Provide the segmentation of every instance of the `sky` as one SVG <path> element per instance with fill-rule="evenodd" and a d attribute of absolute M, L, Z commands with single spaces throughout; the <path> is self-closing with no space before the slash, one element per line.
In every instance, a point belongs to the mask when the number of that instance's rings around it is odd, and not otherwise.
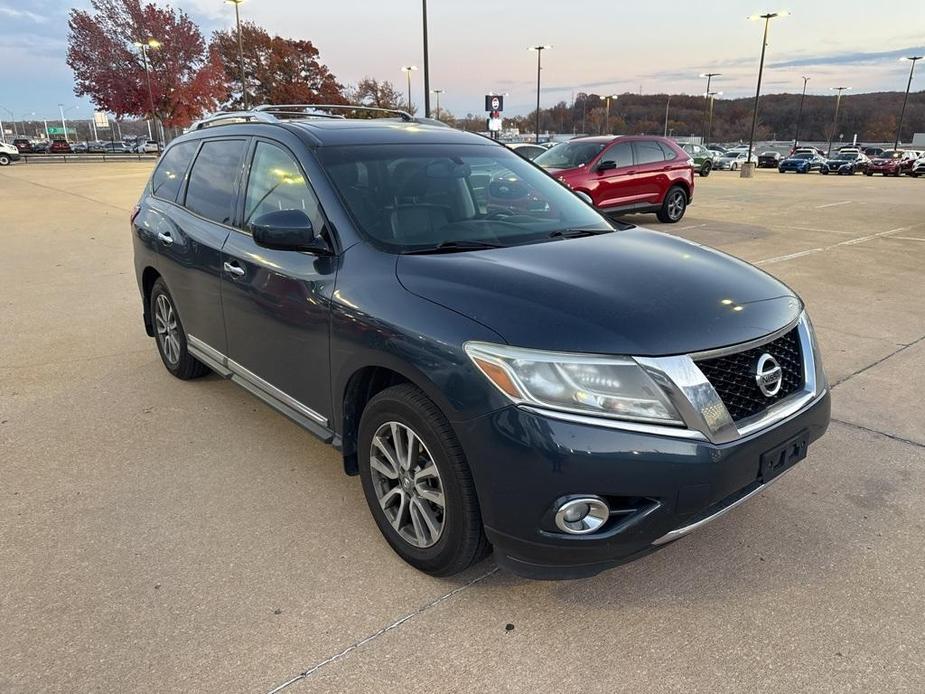
<path fill-rule="evenodd" d="M 456 115 L 482 112 L 484 93 L 506 93 L 506 115 L 526 113 L 535 106 L 536 53 L 528 50 L 529 45 L 552 44 L 543 54 L 542 105 L 571 100 L 576 92 L 703 93 L 705 85 L 699 73 L 720 72 L 711 87 L 730 99 L 754 94 L 763 23 L 746 20 L 750 14 L 786 9 L 793 14 L 771 21 L 762 93 L 800 92 L 803 74 L 811 77 L 807 93 L 828 94 L 833 86 L 851 86 L 853 93 L 905 89 L 910 63 L 898 61 L 902 55 L 925 55 L 925 0 L 790 0 L 780 5 L 762 0 L 694 0 L 641 3 L 624 0 L 428 0 L 431 88 L 445 89 L 440 104 Z M 339 81 L 349 85 L 368 75 L 407 88 L 401 65 L 422 65 L 421 0 L 244 0 L 241 15 L 282 36 L 311 40 Z M 90 0 L 0 0 L 0 119 L 56 117 L 62 102 L 71 118 L 89 118 L 92 109 L 87 99 L 74 96 L 72 75 L 65 61 L 69 8 L 88 8 Z M 219 0 L 174 0 L 171 4 L 189 13 L 206 35 L 234 24 L 234 7 Z M 413 74 L 412 97 L 416 105 L 423 102 L 421 70 Z M 925 60 L 912 84 L 913 91 L 925 90 Z"/>

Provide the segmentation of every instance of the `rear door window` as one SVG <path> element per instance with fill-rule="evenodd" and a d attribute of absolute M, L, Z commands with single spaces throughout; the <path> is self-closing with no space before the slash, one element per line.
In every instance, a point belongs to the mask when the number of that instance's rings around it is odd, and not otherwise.
<path fill-rule="evenodd" d="M 215 140 L 204 142 L 190 172 L 185 201 L 185 206 L 191 211 L 213 221 L 230 225 L 234 214 L 235 193 L 246 146 L 246 140 Z"/>
<path fill-rule="evenodd" d="M 635 141 L 632 143 L 635 155 L 637 165 L 651 164 L 665 161 L 665 155 L 658 141 L 642 141 Z"/>
<path fill-rule="evenodd" d="M 195 152 L 198 145 L 197 141 L 188 141 L 176 145 L 168 149 L 164 154 L 152 177 L 151 184 L 151 191 L 154 196 L 169 201 L 175 201 L 191 159 Z"/>

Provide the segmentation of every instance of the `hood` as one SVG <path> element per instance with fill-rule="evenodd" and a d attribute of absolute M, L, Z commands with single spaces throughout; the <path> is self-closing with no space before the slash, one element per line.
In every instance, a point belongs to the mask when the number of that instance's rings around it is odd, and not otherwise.
<path fill-rule="evenodd" d="M 453 254 L 400 256 L 396 267 L 399 280 L 411 292 L 475 320 L 497 332 L 511 345 L 556 351 L 653 356 L 701 351 L 756 339 L 777 330 L 798 317 L 802 304 L 789 288 L 757 268 L 719 252 L 667 235 L 638 228 L 599 236 Z"/>

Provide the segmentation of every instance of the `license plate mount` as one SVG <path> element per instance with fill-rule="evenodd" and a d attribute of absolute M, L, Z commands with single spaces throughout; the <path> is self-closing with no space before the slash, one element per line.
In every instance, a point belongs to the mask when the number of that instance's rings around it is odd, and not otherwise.
<path fill-rule="evenodd" d="M 767 483 L 806 457 L 808 446 L 808 432 L 804 431 L 761 455 L 760 462 L 759 477 L 762 482 Z"/>

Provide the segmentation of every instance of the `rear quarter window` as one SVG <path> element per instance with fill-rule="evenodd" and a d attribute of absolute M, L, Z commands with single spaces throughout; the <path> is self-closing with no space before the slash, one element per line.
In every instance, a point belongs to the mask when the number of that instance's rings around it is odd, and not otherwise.
<path fill-rule="evenodd" d="M 177 144 L 167 150 L 162 157 L 152 177 L 151 184 L 151 191 L 154 196 L 165 200 L 174 201 L 182 184 L 183 177 L 199 143 L 195 141 L 190 141 Z"/>

